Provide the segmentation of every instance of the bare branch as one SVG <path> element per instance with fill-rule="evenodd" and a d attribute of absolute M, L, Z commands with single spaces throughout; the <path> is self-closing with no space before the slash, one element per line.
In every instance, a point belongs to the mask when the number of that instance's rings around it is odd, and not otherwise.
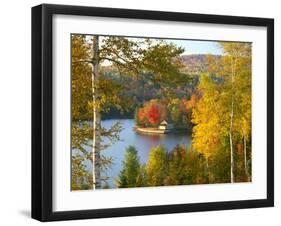
<path fill-rule="evenodd" d="M 127 69 L 128 70 L 133 71 L 138 74 L 139 74 L 139 70 L 135 67 L 134 67 L 131 65 L 129 65 L 125 63 L 123 63 L 117 60 L 107 57 L 101 57 L 100 60 L 107 60 L 117 64 L 118 65 L 122 67 Z"/>
<path fill-rule="evenodd" d="M 136 72 L 137 73 L 139 73 L 139 71 L 136 66 L 135 68 L 134 62 L 127 59 L 123 57 L 115 51 L 112 49 L 110 49 L 105 47 L 100 51 L 107 51 L 113 54 L 119 59 L 120 59 L 125 62 L 125 64 L 120 64 L 119 65 L 123 66 L 124 68 L 126 63 L 128 65 L 130 66 L 127 66 L 126 67 L 128 70 L 132 70 Z M 109 60 L 113 61 L 113 59 L 111 58 L 106 59 Z M 106 57 L 101 57 L 101 59 L 108 58 Z M 117 63 L 116 61 L 115 63 Z M 121 63 L 120 61 L 119 63 Z"/>

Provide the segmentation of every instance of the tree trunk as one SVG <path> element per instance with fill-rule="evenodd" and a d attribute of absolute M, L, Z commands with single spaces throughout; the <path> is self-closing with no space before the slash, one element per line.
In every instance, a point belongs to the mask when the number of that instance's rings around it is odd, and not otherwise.
<path fill-rule="evenodd" d="M 244 143 L 243 147 L 244 145 L 244 160 L 245 174 L 247 178 L 247 182 L 248 180 L 248 175 L 247 160 L 247 151 L 246 140 L 245 136 L 243 137 Z"/>
<path fill-rule="evenodd" d="M 230 147 L 231 163 L 231 183 L 234 183 L 234 171 L 233 173 L 234 169 L 233 171 L 234 165 L 233 150 L 233 142 L 232 135 L 232 131 L 229 132 Z"/>
<path fill-rule="evenodd" d="M 210 176 L 209 171 L 209 158 L 207 158 L 206 161 L 206 169 L 207 173 L 206 171 L 207 177 L 207 183 L 209 184 L 210 181 L 209 176 Z"/>
<path fill-rule="evenodd" d="M 234 183 L 234 162 L 233 153 L 234 155 L 233 150 L 233 140 L 232 136 L 233 120 L 233 96 L 232 98 L 231 108 L 230 129 L 229 134 L 230 148 L 231 164 L 231 183 Z"/>
<path fill-rule="evenodd" d="M 97 108 L 96 104 L 97 95 L 95 86 L 99 75 L 99 36 L 93 36 L 93 61 L 92 82 L 92 87 L 93 109 L 93 189 L 96 189 L 101 188 L 101 163 L 100 152 L 101 140 L 100 133 L 101 123 L 101 119 L 100 114 Z"/>
<path fill-rule="evenodd" d="M 229 138 L 230 143 L 230 147 L 231 165 L 231 183 L 234 183 L 234 159 L 233 154 L 234 156 L 233 145 L 233 136 L 232 138 L 233 130 L 233 125 L 234 107 L 234 69 L 234 65 L 233 58 L 231 64 L 232 64 L 231 81 L 231 106 L 230 121 Z"/>

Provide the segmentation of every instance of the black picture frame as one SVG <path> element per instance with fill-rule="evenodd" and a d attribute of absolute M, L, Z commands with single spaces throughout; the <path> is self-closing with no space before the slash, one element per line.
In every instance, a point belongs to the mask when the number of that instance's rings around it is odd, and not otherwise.
<path fill-rule="evenodd" d="M 176 213 L 185 212 L 220 210 L 266 207 L 270 207 L 274 206 L 274 19 L 230 16 L 195 14 L 170 12 L 135 10 L 129 9 L 106 8 L 75 6 L 57 5 L 43 4 L 32 8 L 32 218 L 42 221 L 71 220 L 76 219 L 116 217 L 142 215 Z M 55 14 L 89 16 L 152 20 L 173 21 L 235 25 L 260 26 L 267 28 L 267 140 L 267 198 L 265 199 L 201 203 L 187 204 L 172 204 L 168 205 L 135 207 L 102 209 L 88 210 L 79 210 L 56 212 L 52 210 L 53 195 L 52 190 L 52 102 L 53 95 L 52 90 L 52 19 Z"/>

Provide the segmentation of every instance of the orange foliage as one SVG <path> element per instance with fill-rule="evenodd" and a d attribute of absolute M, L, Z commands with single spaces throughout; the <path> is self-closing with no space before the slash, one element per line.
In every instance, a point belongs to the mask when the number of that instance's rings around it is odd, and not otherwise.
<path fill-rule="evenodd" d="M 196 94 L 193 93 L 191 96 L 190 100 L 184 101 L 184 102 L 186 109 L 190 111 L 194 106 L 195 108 L 196 103 L 198 102 L 199 98 Z"/>
<path fill-rule="evenodd" d="M 140 123 L 144 123 L 145 121 L 145 113 L 144 108 L 140 108 L 142 109 L 139 109 L 138 114 L 138 120 Z"/>
<path fill-rule="evenodd" d="M 143 107 L 138 110 L 138 114 L 137 115 L 138 119 L 138 123 L 142 125 L 151 126 L 157 126 L 162 120 L 166 120 L 167 118 L 167 111 L 164 105 L 157 100 L 150 100 L 150 101 L 145 103 Z"/>

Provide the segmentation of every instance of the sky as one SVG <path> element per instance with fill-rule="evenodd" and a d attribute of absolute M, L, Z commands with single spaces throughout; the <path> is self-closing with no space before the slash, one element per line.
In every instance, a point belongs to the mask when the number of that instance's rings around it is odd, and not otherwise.
<path fill-rule="evenodd" d="M 171 40 L 171 42 L 178 46 L 180 46 L 184 48 L 185 50 L 184 55 L 195 54 L 208 54 L 221 55 L 223 54 L 222 49 L 220 49 L 217 42 L 213 41 L 203 41 L 185 40 Z"/>
<path fill-rule="evenodd" d="M 208 54 L 219 55 L 223 55 L 223 52 L 221 48 L 219 47 L 218 42 L 214 41 L 205 41 L 199 40 L 201 41 L 193 40 L 181 40 L 167 39 L 163 39 L 167 42 L 174 43 L 177 47 L 181 47 L 185 49 L 184 53 L 180 54 L 182 55 L 201 54 Z M 107 65 L 109 63 L 105 61 L 104 60 L 103 65 Z M 129 38 L 133 40 L 139 39 L 137 38 Z"/>
<path fill-rule="evenodd" d="M 218 42 L 214 41 L 205 41 L 199 40 L 201 41 L 193 40 L 181 40 L 167 39 L 163 39 L 167 41 L 167 42 L 171 42 L 173 43 L 177 46 L 179 47 L 183 47 L 185 50 L 185 52 L 181 55 L 200 54 L 206 54 L 223 55 L 223 52 L 218 45 Z M 129 39 L 135 40 L 139 39 L 137 38 L 131 38 Z M 86 37 L 90 40 L 91 38 L 91 36 Z M 101 36 L 101 40 L 105 37 Z"/>

